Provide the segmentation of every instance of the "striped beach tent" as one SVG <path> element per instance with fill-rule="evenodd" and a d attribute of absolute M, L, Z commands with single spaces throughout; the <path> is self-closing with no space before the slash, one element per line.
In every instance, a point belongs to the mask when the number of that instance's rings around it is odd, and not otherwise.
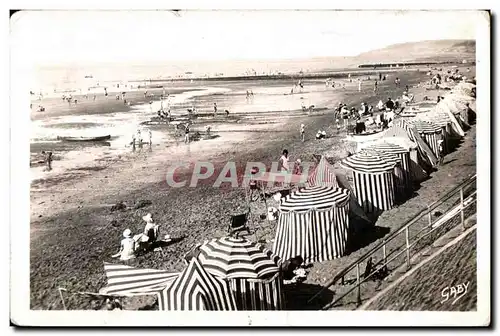
<path fill-rule="evenodd" d="M 411 176 L 410 151 L 404 147 L 388 142 L 381 142 L 370 146 L 366 149 L 375 150 L 382 153 L 387 153 L 395 155 L 399 158 L 399 162 L 401 166 L 401 175 L 399 175 L 399 170 L 395 167 L 396 182 L 396 186 L 399 190 L 399 194 L 404 194 L 411 190 L 412 183 Z"/>
<path fill-rule="evenodd" d="M 386 133 L 382 141 L 394 144 L 404 148 L 409 151 L 410 160 L 409 165 L 410 165 L 411 181 L 415 182 L 419 182 L 425 180 L 428 176 L 424 169 L 422 168 L 422 164 L 420 156 L 418 152 L 418 147 L 416 142 L 411 141 L 407 133 L 400 132 L 402 129 L 398 131 L 392 132 L 399 127 L 393 126 Z"/>
<path fill-rule="evenodd" d="M 202 245 L 198 257 L 199 261 L 207 272 L 220 279 L 228 281 L 237 306 L 238 310 L 283 310 L 283 282 L 278 266 L 279 258 L 273 255 L 271 251 L 261 244 L 241 238 L 231 237 L 214 239 Z"/>
<path fill-rule="evenodd" d="M 228 282 L 213 276 L 206 271 L 200 263 L 197 258 L 192 258 L 186 269 L 177 277 L 173 283 L 158 294 L 159 310 L 176 311 L 174 310 L 187 311 L 231 311 L 238 310 Z"/>
<path fill-rule="evenodd" d="M 414 126 L 416 130 L 419 134 L 422 134 L 423 138 L 426 143 L 431 149 L 435 156 L 439 159 L 440 157 L 438 142 L 440 140 L 445 140 L 444 135 L 443 128 L 436 124 L 431 122 L 420 120 L 414 120 L 409 123 Z"/>
<path fill-rule="evenodd" d="M 318 164 L 309 176 L 307 181 L 310 186 L 328 186 L 339 187 L 334 170 L 333 166 L 328 162 L 324 156 L 322 156 Z"/>
<path fill-rule="evenodd" d="M 167 287 L 178 277 L 179 273 L 174 273 L 162 270 L 137 268 L 124 265 L 108 263 L 104 263 L 105 274 L 107 278 L 108 286 L 103 288 L 99 292 L 100 294 L 125 296 L 146 295 L 156 294 L 160 291 Z"/>
<path fill-rule="evenodd" d="M 302 257 L 305 263 L 321 262 L 341 257 L 345 254 L 349 227 L 349 206 L 350 192 L 345 189 L 324 186 L 303 188 L 292 193 L 282 200 L 279 208 L 280 212 L 273 249 L 274 254 L 285 260 L 298 256 Z"/>
<path fill-rule="evenodd" d="M 379 210 L 390 210 L 394 205 L 394 184 L 393 171 L 396 165 L 395 161 L 390 162 L 379 154 L 372 151 L 362 151 L 344 159 L 340 163 L 344 168 L 352 170 L 353 173 L 355 193 L 359 203 L 368 214 Z"/>

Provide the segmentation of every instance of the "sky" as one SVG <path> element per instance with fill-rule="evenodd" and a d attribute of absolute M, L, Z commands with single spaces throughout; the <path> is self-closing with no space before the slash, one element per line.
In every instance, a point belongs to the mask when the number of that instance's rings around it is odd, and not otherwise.
<path fill-rule="evenodd" d="M 439 12 L 421 11 L 295 11 L 287 10 L 275 11 L 264 10 L 260 11 L 193 11 L 181 12 L 179 17 L 168 11 L 30 11 L 20 12 L 11 18 L 11 57 L 22 57 L 32 65 L 45 66 L 68 64 L 117 63 L 140 63 L 174 61 L 207 61 L 285 59 L 336 56 L 351 56 L 392 44 L 424 40 L 451 39 L 475 39 L 479 12 L 465 11 L 443 11 Z"/>

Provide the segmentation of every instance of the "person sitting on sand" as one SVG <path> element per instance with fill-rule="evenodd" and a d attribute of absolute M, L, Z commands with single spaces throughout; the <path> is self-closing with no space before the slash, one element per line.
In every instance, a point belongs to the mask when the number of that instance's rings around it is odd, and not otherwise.
<path fill-rule="evenodd" d="M 379 100 L 378 104 L 376 106 L 379 111 L 383 110 L 384 108 L 384 103 L 381 101 L 383 100 Z"/>
<path fill-rule="evenodd" d="M 297 256 L 287 260 L 281 265 L 280 269 L 282 273 L 284 281 L 285 280 L 289 280 L 293 279 L 295 275 L 294 271 L 299 268 L 304 261 L 302 257 L 301 256 Z"/>
<path fill-rule="evenodd" d="M 124 239 L 122 239 L 120 247 L 120 251 L 116 254 L 112 256 L 114 257 L 120 257 L 120 260 L 124 261 L 129 260 L 135 258 L 136 243 L 134 239 L 132 237 L 132 233 L 130 229 L 126 229 L 125 231 L 124 229 L 123 235 Z"/>
<path fill-rule="evenodd" d="M 282 153 L 282 155 L 279 160 L 280 166 L 280 170 L 283 171 L 289 171 L 289 163 L 288 150 L 286 149 L 284 149 Z"/>
<path fill-rule="evenodd" d="M 146 223 L 144 230 L 144 235 L 148 237 L 148 242 L 149 244 L 153 243 L 157 241 L 159 236 L 159 225 L 155 223 L 150 212 L 147 215 L 142 217 L 142 218 Z"/>

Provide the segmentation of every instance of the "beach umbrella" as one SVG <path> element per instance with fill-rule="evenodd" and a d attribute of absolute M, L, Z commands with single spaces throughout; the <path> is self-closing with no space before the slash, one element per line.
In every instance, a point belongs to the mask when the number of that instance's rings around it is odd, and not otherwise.
<path fill-rule="evenodd" d="M 282 288 L 283 282 L 278 266 L 279 258 L 273 255 L 271 251 L 261 244 L 241 238 L 231 237 L 225 237 L 217 239 L 213 239 L 200 246 L 198 258 L 205 270 L 215 277 L 228 281 L 237 306 L 238 310 L 283 310 Z"/>
<path fill-rule="evenodd" d="M 217 276 L 224 279 L 237 278 L 258 279 L 262 279 L 274 274 L 278 271 L 277 260 L 274 259 L 271 252 L 262 245 L 242 238 L 232 237 L 225 237 L 218 239 L 213 239 L 201 246 L 200 249 L 199 259 L 205 269 L 213 275 Z"/>
<path fill-rule="evenodd" d="M 280 213 L 273 248 L 273 252 L 283 260 L 287 260 L 300 255 L 304 259 L 305 263 L 320 262 L 341 257 L 345 254 L 348 235 L 349 223 L 348 213 L 349 209 L 350 192 L 346 189 L 337 188 L 329 186 L 320 186 L 316 187 L 308 187 L 297 190 L 281 200 L 279 209 Z"/>
<path fill-rule="evenodd" d="M 160 310 L 166 310 L 170 311 L 174 310 L 187 311 L 232 311 L 237 310 L 235 301 L 228 282 L 213 276 L 205 270 L 197 258 L 192 258 L 187 267 L 175 280 L 172 284 L 159 293 L 158 298 Z"/>
<path fill-rule="evenodd" d="M 352 170 L 353 174 L 355 194 L 360 204 L 367 213 L 374 212 L 378 210 L 390 210 L 394 205 L 394 183 L 393 172 L 397 163 L 393 161 L 389 161 L 382 155 L 374 151 L 362 151 L 344 159 L 340 163 L 344 168 Z"/>
<path fill-rule="evenodd" d="M 423 139 L 426 143 L 431 149 L 434 154 L 437 158 L 440 158 L 440 155 L 438 143 L 439 140 L 445 140 L 445 136 L 443 131 L 443 127 L 437 124 L 428 121 L 420 120 L 410 120 L 410 125 L 414 126 L 417 132 L 423 136 Z"/>
<path fill-rule="evenodd" d="M 159 291 L 167 287 L 178 277 L 179 273 L 175 273 L 163 270 L 137 268 L 118 264 L 104 263 L 104 268 L 107 279 L 108 285 L 99 291 L 99 294 L 128 296 L 154 294 L 156 295 Z"/>

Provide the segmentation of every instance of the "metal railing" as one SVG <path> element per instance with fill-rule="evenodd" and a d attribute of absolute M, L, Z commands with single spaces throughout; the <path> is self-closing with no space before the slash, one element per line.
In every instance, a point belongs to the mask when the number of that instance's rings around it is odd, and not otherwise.
<path fill-rule="evenodd" d="M 408 271 L 411 267 L 412 253 L 416 254 L 431 244 L 450 229 L 455 227 L 460 223 L 465 231 L 465 210 L 476 203 L 476 174 L 466 180 L 422 211 L 362 256 L 341 271 L 326 285 L 322 289 L 309 299 L 309 303 L 318 297 L 325 290 L 335 285 L 339 280 L 343 286 L 346 278 L 355 271 L 355 282 L 353 286 L 333 301 L 323 307 L 323 311 L 333 307 L 356 289 L 356 307 L 360 306 L 362 302 L 362 284 L 374 279 L 376 275 L 385 278 L 388 274 L 388 268 L 395 269 L 406 263 Z M 381 252 L 382 256 L 381 261 L 372 266 L 373 271 L 367 266 L 363 275 L 360 271 L 360 265 L 370 262 L 374 256 Z M 441 207 L 447 207 L 437 219 L 433 219 L 433 211 Z M 453 223 L 451 228 L 445 226 L 460 212 L 460 221 Z M 387 253 L 388 245 L 394 244 L 392 251 Z M 418 230 L 412 233 L 412 229 Z M 404 239 L 400 238 L 404 233 Z"/>

